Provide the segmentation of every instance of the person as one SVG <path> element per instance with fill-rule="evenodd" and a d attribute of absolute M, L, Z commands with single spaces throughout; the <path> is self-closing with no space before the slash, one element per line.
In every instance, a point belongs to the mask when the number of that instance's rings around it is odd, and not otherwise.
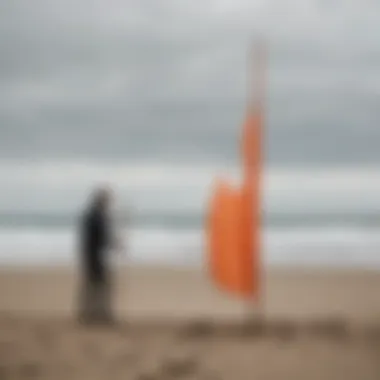
<path fill-rule="evenodd" d="M 115 244 L 110 218 L 110 209 L 112 198 L 110 190 L 105 188 L 95 190 L 91 203 L 81 219 L 79 235 L 80 240 L 81 282 L 79 313 L 79 318 L 80 322 L 89 323 L 110 323 L 114 321 L 111 304 L 111 276 L 109 268 L 109 252 Z"/>

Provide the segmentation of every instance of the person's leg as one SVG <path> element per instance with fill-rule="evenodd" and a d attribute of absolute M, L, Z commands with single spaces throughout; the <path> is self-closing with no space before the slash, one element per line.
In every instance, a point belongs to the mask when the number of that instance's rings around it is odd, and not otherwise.
<path fill-rule="evenodd" d="M 96 323 L 99 318 L 99 308 L 98 304 L 99 302 L 98 297 L 99 289 L 99 277 L 95 267 L 90 261 L 84 271 L 81 287 L 80 302 L 79 317 L 80 321 L 84 323 Z"/>
<path fill-rule="evenodd" d="M 98 289 L 98 314 L 101 321 L 105 323 L 110 323 L 114 322 L 113 314 L 112 309 L 112 297 L 111 284 L 108 278 L 104 278 L 99 284 Z"/>
<path fill-rule="evenodd" d="M 78 318 L 80 322 L 86 323 L 90 322 L 93 317 L 93 301 L 92 303 L 93 295 L 93 285 L 91 281 L 90 282 L 88 278 L 84 278 L 82 282 L 80 289 L 79 297 Z"/>
<path fill-rule="evenodd" d="M 95 265 L 90 265 L 88 273 L 84 277 L 82 289 L 80 297 L 80 312 L 79 316 L 80 320 L 86 323 L 113 323 L 113 318 L 111 296 L 111 284 L 110 277 L 106 268 L 98 263 L 93 264 Z"/>

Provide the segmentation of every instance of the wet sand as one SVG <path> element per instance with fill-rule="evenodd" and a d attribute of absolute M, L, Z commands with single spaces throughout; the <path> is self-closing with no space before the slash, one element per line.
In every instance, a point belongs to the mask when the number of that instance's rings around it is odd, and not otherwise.
<path fill-rule="evenodd" d="M 0 379 L 179 379 L 322 379 L 360 379 L 380 380 L 380 274 L 376 272 L 273 269 L 266 274 L 265 289 L 265 314 L 246 324 L 244 319 L 248 307 L 240 301 L 217 291 L 199 269 L 136 267 L 119 270 L 115 279 L 115 304 L 120 323 L 113 328 L 80 326 L 73 318 L 76 304 L 75 292 L 78 285 L 76 273 L 68 268 L 39 268 L 19 269 L 3 268 L 0 272 Z"/>

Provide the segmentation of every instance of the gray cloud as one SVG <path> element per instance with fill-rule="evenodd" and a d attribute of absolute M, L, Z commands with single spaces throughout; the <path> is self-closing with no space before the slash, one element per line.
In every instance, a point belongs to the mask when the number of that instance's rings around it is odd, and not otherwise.
<path fill-rule="evenodd" d="M 267 157 L 272 164 L 301 163 L 379 163 L 380 119 L 380 50 L 377 39 L 380 21 L 380 2 L 361 3 L 360 7 L 345 1 L 285 1 L 268 3 L 238 0 L 196 2 L 167 0 L 155 1 L 142 0 L 105 2 L 99 1 L 3 0 L 0 7 L 0 157 L 45 158 L 79 157 L 111 159 L 203 160 L 207 159 L 232 160 L 236 152 L 235 139 L 244 114 L 247 65 L 247 47 L 256 30 L 268 36 L 270 48 L 267 130 Z"/>

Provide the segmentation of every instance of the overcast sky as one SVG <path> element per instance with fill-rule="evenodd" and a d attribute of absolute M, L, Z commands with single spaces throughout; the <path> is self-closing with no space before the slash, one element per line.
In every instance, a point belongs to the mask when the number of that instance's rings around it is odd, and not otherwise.
<path fill-rule="evenodd" d="M 231 160 L 236 152 L 236 138 L 243 116 L 246 90 L 247 56 L 250 41 L 257 32 L 266 36 L 269 46 L 269 62 L 266 142 L 268 163 L 275 165 L 322 164 L 353 165 L 380 165 L 380 5 L 380 1 L 252 0 L 64 0 L 1 0 L 0 5 L 0 160 L 39 158 L 46 160 L 75 159 L 116 159 L 124 161 L 160 160 L 169 162 L 203 160 Z"/>

